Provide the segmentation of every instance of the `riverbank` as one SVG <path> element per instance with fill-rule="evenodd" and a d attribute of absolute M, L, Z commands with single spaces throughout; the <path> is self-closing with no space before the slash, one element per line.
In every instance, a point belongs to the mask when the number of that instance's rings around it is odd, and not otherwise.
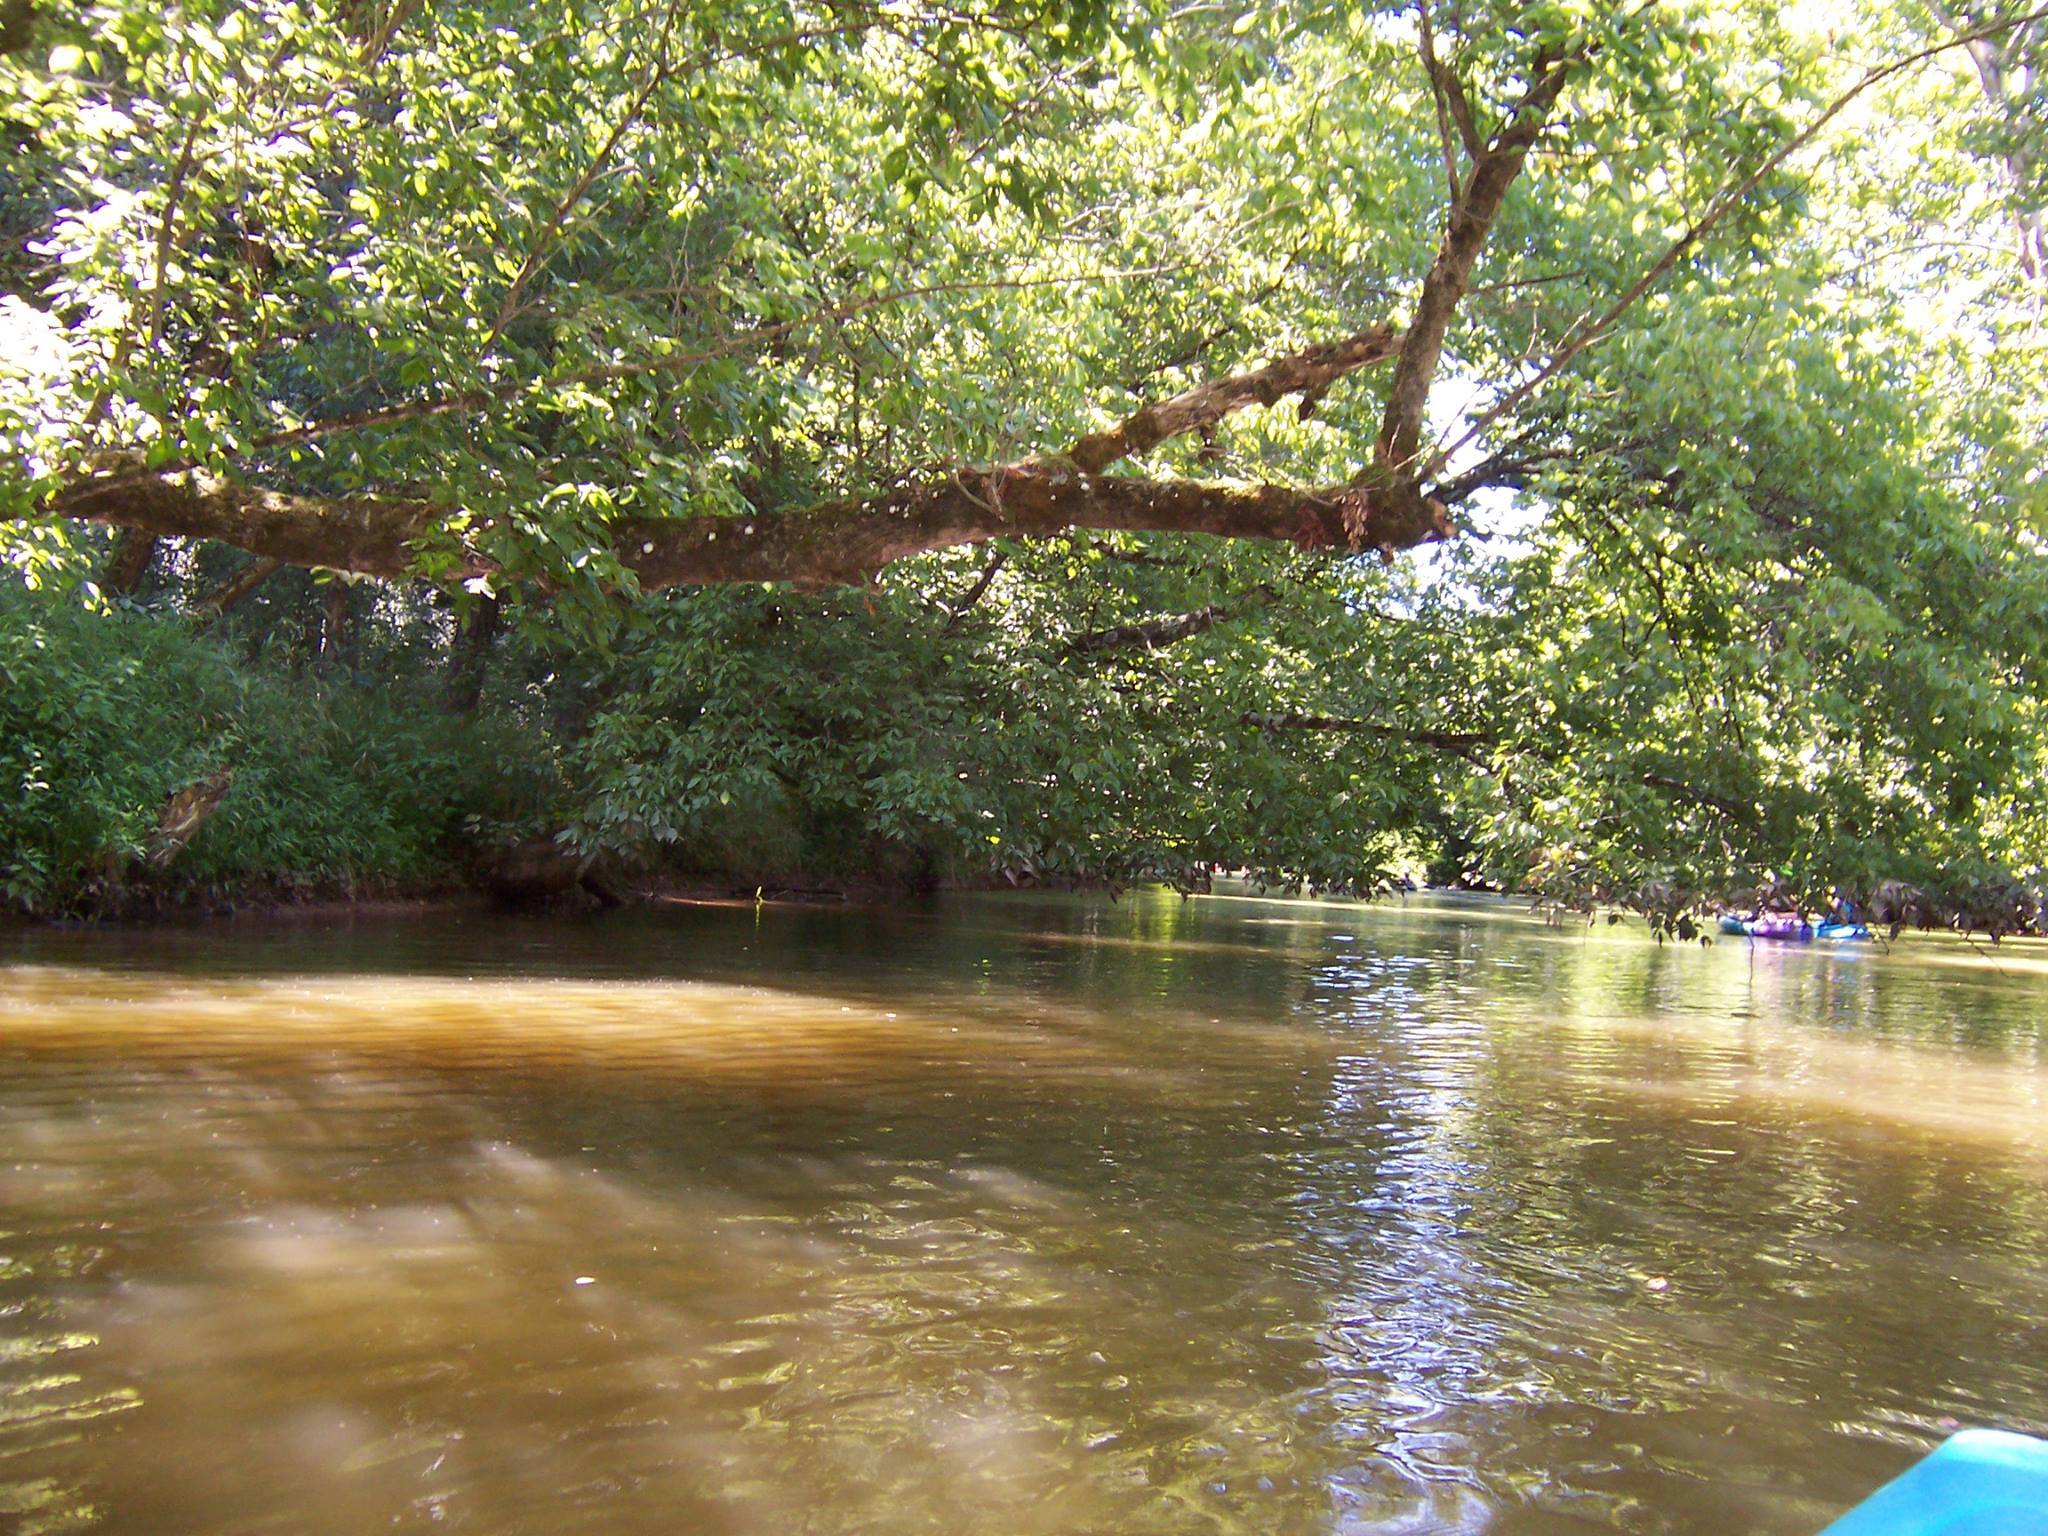
<path fill-rule="evenodd" d="M 438 921 L 480 918 L 602 919 L 615 912 L 897 910 L 912 896 L 922 904 L 952 897 L 1102 895 L 1106 886 L 1086 892 L 1054 887 L 1024 888 L 993 881 L 916 892 L 880 881 L 753 882 L 698 876 L 643 880 L 632 885 L 625 901 L 611 907 L 579 892 L 541 902 L 507 903 L 478 881 L 444 881 L 408 889 L 358 887 L 358 894 L 285 882 L 253 882 L 230 892 L 186 893 L 192 898 L 91 914 L 50 915 L 0 914 L 0 931 L 106 931 L 110 933 L 203 929 L 261 932 L 369 925 L 397 920 L 429 927 Z M 2048 976 L 2048 937 L 2016 934 L 1993 940 L 1943 927 L 1907 928 L 1896 941 L 1881 933 L 1868 942 L 1820 946 L 1714 935 L 1711 944 L 1767 957 L 1821 949 L 1847 955 L 1889 953 L 1896 943 L 1909 942 L 1919 963 L 1995 971 L 2003 974 Z M 1198 898 L 1230 904 L 1249 902 L 1301 914 L 1351 907 L 1402 911 L 1413 900 L 1418 911 L 1457 914 L 1467 921 L 1520 925 L 1544 915 L 1540 904 L 1525 896 L 1457 887 L 1424 887 L 1367 901 L 1308 898 L 1259 889 L 1250 881 L 1221 878 Z M 1600 930 L 1607 925 L 1569 913 L 1560 924 L 1554 913 L 1546 926 Z M 1112 900 L 1143 900 L 1157 886 L 1119 892 Z"/>
<path fill-rule="evenodd" d="M 493 894 L 487 881 L 442 879 L 407 888 L 384 886 L 349 895 L 344 888 L 307 886 L 289 881 L 253 881 L 221 891 L 174 887 L 132 890 L 130 898 L 76 912 L 0 912 L 0 925 L 21 929 L 178 927 L 204 923 L 305 924 L 468 913 L 547 915 L 595 914 L 607 909 L 606 904 L 577 890 L 534 901 L 509 901 Z M 906 887 L 878 882 L 786 883 L 680 878 L 631 884 L 620 906 L 732 908 L 842 906 L 896 902 L 910 893 Z M 959 892 L 1011 889 L 992 884 L 947 888 Z"/>

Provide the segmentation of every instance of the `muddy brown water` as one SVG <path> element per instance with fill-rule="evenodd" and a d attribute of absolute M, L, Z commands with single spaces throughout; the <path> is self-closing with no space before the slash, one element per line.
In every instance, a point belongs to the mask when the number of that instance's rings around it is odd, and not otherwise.
<path fill-rule="evenodd" d="M 1553 929 L 1498 904 L 1349 905 L 1153 897 L 964 899 L 888 910 L 663 908 L 586 922 L 451 918 L 0 936 L 0 1528 L 30 1533 L 548 1533 L 1811 1532 L 1960 1423 L 2048 1431 L 2048 955 L 1930 941 L 1856 950 L 1655 947 L 1634 930 Z"/>

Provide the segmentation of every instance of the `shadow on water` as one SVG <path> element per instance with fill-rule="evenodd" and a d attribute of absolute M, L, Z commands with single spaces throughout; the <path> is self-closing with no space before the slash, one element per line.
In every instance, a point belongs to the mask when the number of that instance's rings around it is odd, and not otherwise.
<path fill-rule="evenodd" d="M 27 1532 L 690 1531 L 1809 1532 L 1959 1421 L 2048 1429 L 2048 1070 L 2041 1021 L 2048 974 L 2024 953 L 1987 965 L 1935 944 L 1853 952 L 1657 948 L 1634 934 L 1546 928 L 1509 907 L 1011 897 L 894 910 L 667 908 L 591 925 L 454 918 L 290 928 L 11 935 L 0 952 L 0 1512 Z"/>

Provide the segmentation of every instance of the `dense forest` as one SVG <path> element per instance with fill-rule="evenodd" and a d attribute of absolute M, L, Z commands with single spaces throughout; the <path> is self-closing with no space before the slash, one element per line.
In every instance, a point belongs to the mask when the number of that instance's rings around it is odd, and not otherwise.
<path fill-rule="evenodd" d="M 23 913 L 126 911 L 192 901 L 681 878 L 764 885 L 1206 882 L 1220 869 L 1335 892 L 1463 879 L 1585 910 L 1631 908 L 1680 934 L 1716 902 L 1851 893 L 1879 918 L 2021 932 L 2048 922 L 2048 489 L 2042 482 L 2048 11 L 1926 0 L 1561 3 L 1075 0 L 590 0 L 550 6 L 408 0 L 3 1 L 0 29 L 0 900 Z"/>

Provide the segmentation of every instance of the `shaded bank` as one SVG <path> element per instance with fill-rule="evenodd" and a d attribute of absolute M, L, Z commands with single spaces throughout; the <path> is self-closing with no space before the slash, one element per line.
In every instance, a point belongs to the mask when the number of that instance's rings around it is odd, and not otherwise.
<path fill-rule="evenodd" d="M 1797 878 L 1759 867 L 1778 842 L 1760 832 L 1719 877 L 1598 878 L 1562 843 L 1520 863 L 1486 850 L 1488 739 L 1335 717 L 1200 713 L 1195 682 L 1186 708 L 1163 710 L 1133 696 L 1115 662 L 1045 708 L 1043 660 L 954 634 L 903 592 L 873 601 L 760 593 L 702 595 L 658 611 L 607 655 L 575 657 L 414 596 L 331 585 L 281 594 L 212 627 L 176 610 L 0 588 L 0 908 L 28 916 L 132 919 L 349 901 L 436 900 L 483 894 L 506 905 L 613 905 L 651 890 L 883 899 L 944 889 L 1206 887 L 1220 870 L 1242 871 L 1264 886 L 1369 894 L 1423 881 L 1522 888 L 1562 909 L 1635 909 L 1680 938 L 1703 908 L 1824 904 L 1836 880 L 1875 924 L 2011 934 L 2042 929 L 2042 890 L 1975 855 L 1969 822 L 1932 825 L 1947 861 L 1926 842 L 1865 840 L 1847 872 L 1815 853 Z"/>
<path fill-rule="evenodd" d="M 32 915 L 129 917 L 315 902 L 420 899 L 471 888 L 505 841 L 549 814 L 550 766 L 513 722 L 449 712 L 426 683 L 395 672 L 380 677 L 295 664 L 288 656 L 218 644 L 186 622 L 132 610 L 93 613 L 79 604 L 0 588 L 0 905 Z"/>

